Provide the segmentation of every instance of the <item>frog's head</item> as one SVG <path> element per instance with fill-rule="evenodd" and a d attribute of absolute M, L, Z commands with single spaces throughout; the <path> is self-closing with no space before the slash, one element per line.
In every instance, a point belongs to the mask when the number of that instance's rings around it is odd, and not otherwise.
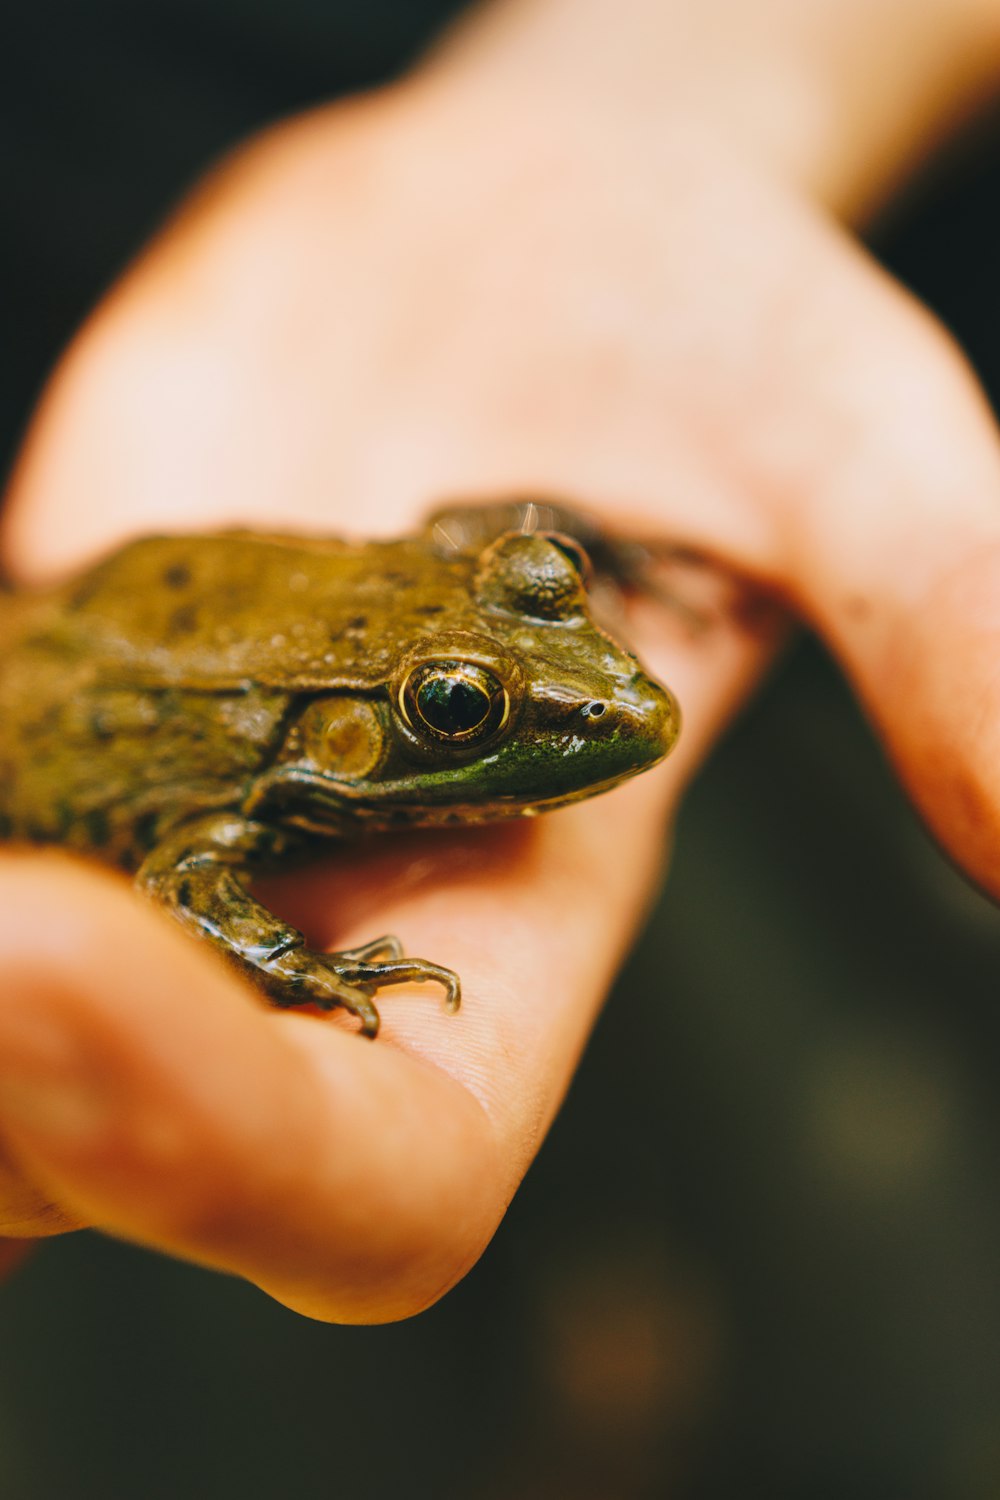
<path fill-rule="evenodd" d="M 402 654 L 383 693 L 375 697 L 331 696 L 316 700 L 304 714 L 295 739 L 295 765 L 286 767 L 284 802 L 291 820 L 316 831 L 356 821 L 373 828 L 487 820 L 532 813 L 603 791 L 662 760 L 678 737 L 679 717 L 676 700 L 590 619 L 584 586 L 585 558 L 570 539 L 533 534 L 503 536 L 483 553 L 470 586 L 471 610 L 421 638 Z"/>

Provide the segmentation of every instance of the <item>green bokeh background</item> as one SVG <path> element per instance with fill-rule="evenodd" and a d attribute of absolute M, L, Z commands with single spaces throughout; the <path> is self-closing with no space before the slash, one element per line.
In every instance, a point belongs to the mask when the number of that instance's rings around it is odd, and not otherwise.
<path fill-rule="evenodd" d="M 1000 914 L 953 873 L 916 825 L 846 689 L 814 643 L 796 645 L 696 786 L 681 819 L 670 885 L 616 990 L 561 1117 L 484 1262 L 437 1309 L 406 1325 L 375 1330 L 330 1328 L 300 1320 L 241 1284 L 85 1234 L 49 1244 L 0 1294 L 0 1500 L 232 1500 L 423 1497 L 446 1500 L 743 1500 L 997 1500 L 1000 1492 L 1000 1196 L 998 1192 Z M 75 324 L 180 192 L 221 149 L 272 117 L 398 70 L 458 5 L 439 0 L 282 0 L 39 0 L 4 21 L 9 82 L 0 96 L 1 283 L 0 442 L 8 460 L 41 378 Z M 992 392 L 1000 392 L 1000 316 L 996 287 L 1000 130 L 987 128 L 977 144 L 953 154 L 875 236 L 880 255 L 956 328 Z"/>

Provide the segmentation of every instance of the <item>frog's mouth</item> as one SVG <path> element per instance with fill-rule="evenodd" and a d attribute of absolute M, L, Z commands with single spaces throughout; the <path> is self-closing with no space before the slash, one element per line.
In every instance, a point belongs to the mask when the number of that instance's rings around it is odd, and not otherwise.
<path fill-rule="evenodd" d="M 390 814 L 391 826 L 429 827 L 484 824 L 535 817 L 543 813 L 557 810 L 612 790 L 624 782 L 650 768 L 651 762 L 598 782 L 592 782 L 575 790 L 538 798 L 529 802 L 499 797 L 489 804 L 473 803 L 414 809 L 394 808 Z"/>
<path fill-rule="evenodd" d="M 433 804 L 392 800 L 379 796 L 377 787 L 365 798 L 363 788 L 354 786 L 346 797 L 342 785 L 333 792 L 326 777 L 292 767 L 279 777 L 268 778 L 267 788 L 258 791 L 244 810 L 253 817 L 276 821 L 315 836 L 324 837 L 405 829 L 481 825 L 534 817 L 604 793 L 651 767 L 651 761 L 598 782 L 593 781 L 572 790 L 526 800 L 511 795 L 496 794 L 488 801 L 452 801 Z"/>

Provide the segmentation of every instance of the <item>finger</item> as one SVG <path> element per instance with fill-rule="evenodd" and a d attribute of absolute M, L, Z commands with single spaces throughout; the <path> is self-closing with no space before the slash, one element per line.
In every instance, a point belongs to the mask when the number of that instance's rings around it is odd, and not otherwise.
<path fill-rule="evenodd" d="M 495 1143 L 483 1110 L 454 1081 L 389 1047 L 374 1048 L 323 1024 L 274 1014 L 248 1001 L 244 987 L 117 883 L 48 857 L 4 859 L 2 934 L 8 976 L 0 1009 L 0 1133 L 12 1155 L 71 1215 L 265 1282 L 295 1306 L 345 1317 L 391 1316 L 432 1299 L 457 1272 L 453 1257 L 473 1254 L 492 1227 Z M 53 901 L 61 919 L 53 941 Z"/>
<path fill-rule="evenodd" d="M 948 337 L 927 314 L 859 257 L 828 294 L 823 326 L 840 325 L 806 384 L 812 413 L 786 413 L 790 428 L 801 433 L 807 420 L 813 434 L 790 465 L 771 475 L 770 492 L 785 542 L 773 561 L 772 579 L 825 637 L 852 679 L 914 799 L 942 843 L 981 884 L 1000 896 L 1000 442 L 994 419 L 970 369 Z"/>

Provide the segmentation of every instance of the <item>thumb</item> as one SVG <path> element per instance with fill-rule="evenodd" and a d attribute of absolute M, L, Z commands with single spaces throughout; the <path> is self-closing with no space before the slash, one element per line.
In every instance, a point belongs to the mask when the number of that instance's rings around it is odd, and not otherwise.
<path fill-rule="evenodd" d="M 887 292 L 881 278 L 877 290 L 878 343 L 873 346 L 870 325 L 824 372 L 826 410 L 837 407 L 838 452 L 807 487 L 809 497 L 788 517 L 789 546 L 780 584 L 834 650 L 865 703 L 912 798 L 943 845 L 977 882 L 1000 898 L 1000 435 L 975 377 L 944 331 L 900 291 Z"/>

